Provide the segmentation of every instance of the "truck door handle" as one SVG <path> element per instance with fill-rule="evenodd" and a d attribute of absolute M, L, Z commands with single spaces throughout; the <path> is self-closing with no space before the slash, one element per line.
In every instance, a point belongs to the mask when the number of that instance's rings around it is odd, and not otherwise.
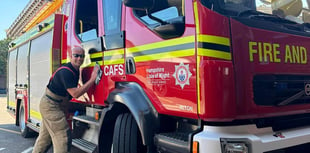
<path fill-rule="evenodd" d="M 126 60 L 126 74 L 133 74 L 137 71 L 136 70 L 134 59 L 133 57 L 127 57 Z"/>

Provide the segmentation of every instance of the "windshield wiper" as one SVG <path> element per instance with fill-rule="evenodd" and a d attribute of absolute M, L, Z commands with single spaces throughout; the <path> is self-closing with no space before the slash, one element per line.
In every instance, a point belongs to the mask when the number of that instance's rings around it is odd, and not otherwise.
<path fill-rule="evenodd" d="M 277 102 L 277 106 L 282 106 L 287 105 L 300 98 L 304 96 L 305 92 L 303 89 L 302 91 L 301 91 L 296 94 L 295 94 L 292 96 L 278 103 Z"/>
<path fill-rule="evenodd" d="M 246 17 L 252 19 L 259 19 L 273 22 L 289 24 L 297 24 L 296 22 L 288 20 L 284 18 L 282 18 L 276 15 L 270 14 L 265 13 L 254 10 L 249 9 L 249 10 L 242 11 L 238 13 L 238 17 Z"/>
<path fill-rule="evenodd" d="M 240 11 L 237 16 L 239 17 L 246 16 L 255 15 L 264 14 L 266 14 L 255 10 L 250 9 L 246 9 L 248 10 Z"/>

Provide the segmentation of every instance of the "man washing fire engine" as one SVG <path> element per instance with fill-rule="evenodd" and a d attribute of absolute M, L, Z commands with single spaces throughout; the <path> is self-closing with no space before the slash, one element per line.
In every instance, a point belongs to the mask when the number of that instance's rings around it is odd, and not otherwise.
<path fill-rule="evenodd" d="M 64 112 L 66 108 L 63 106 L 66 102 L 67 104 L 71 98 L 76 98 L 84 94 L 95 82 L 99 68 L 98 66 L 95 66 L 91 75 L 90 79 L 82 86 L 78 87 L 79 74 L 79 70 L 84 61 L 85 53 L 84 49 L 80 47 L 73 47 L 71 58 L 69 63 L 57 69 L 51 77 L 47 86 L 45 93 L 41 99 L 40 104 L 40 112 L 42 116 L 42 121 L 39 134 L 34 147 L 33 153 L 41 153 L 46 151 L 53 142 L 53 149 L 55 153 L 63 153 L 70 152 L 71 144 L 71 131 L 67 122 L 66 117 Z"/>

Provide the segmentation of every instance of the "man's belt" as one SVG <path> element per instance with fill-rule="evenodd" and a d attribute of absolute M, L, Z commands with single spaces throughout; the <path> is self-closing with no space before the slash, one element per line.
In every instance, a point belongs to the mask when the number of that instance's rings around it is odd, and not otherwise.
<path fill-rule="evenodd" d="M 45 94 L 46 97 L 55 102 L 60 103 L 64 100 L 61 99 L 59 100 L 54 98 L 47 94 Z"/>
<path fill-rule="evenodd" d="M 64 101 L 68 101 L 69 100 L 68 96 L 66 97 L 57 95 L 49 90 L 50 89 L 46 88 L 45 96 L 51 100 L 55 102 L 60 103 Z"/>

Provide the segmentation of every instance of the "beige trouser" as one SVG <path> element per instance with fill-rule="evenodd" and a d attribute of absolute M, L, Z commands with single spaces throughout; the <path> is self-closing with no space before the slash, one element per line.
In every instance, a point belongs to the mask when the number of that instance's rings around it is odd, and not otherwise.
<path fill-rule="evenodd" d="M 41 98 L 40 105 L 40 112 L 42 116 L 42 121 L 41 123 L 39 135 L 36 141 L 33 151 L 33 153 L 43 153 L 47 151 L 52 143 L 53 143 L 53 149 L 54 153 L 66 153 L 70 152 L 71 145 L 72 141 L 71 136 L 71 132 L 62 107 L 59 103 L 53 101 L 45 95 Z M 57 96 L 51 95 L 50 95 L 49 91 L 47 91 L 48 95 L 53 98 L 58 98 Z M 69 101 L 64 101 L 61 103 L 66 103 Z"/>

